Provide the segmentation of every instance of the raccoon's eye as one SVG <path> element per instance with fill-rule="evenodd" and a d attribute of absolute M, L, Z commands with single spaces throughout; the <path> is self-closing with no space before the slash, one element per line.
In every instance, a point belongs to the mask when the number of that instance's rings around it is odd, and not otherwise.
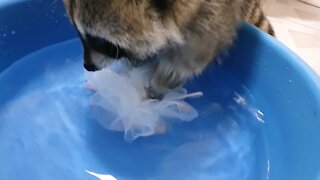
<path fill-rule="evenodd" d="M 157 10 L 163 11 L 167 10 L 169 8 L 169 4 L 168 0 L 152 0 L 152 2 L 155 8 L 159 9 Z"/>

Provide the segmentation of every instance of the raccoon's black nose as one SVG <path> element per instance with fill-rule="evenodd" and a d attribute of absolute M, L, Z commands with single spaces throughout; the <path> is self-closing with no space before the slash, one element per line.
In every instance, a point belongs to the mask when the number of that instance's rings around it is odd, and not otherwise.
<path fill-rule="evenodd" d="M 94 64 L 90 64 L 84 63 L 84 68 L 88 71 L 97 71 L 98 69 Z"/>

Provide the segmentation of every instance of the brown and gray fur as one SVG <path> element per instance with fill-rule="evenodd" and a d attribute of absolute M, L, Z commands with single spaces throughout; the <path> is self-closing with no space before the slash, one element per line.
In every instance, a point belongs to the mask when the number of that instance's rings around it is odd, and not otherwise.
<path fill-rule="evenodd" d="M 275 35 L 275 33 L 269 21 L 266 17 L 262 9 L 260 0 L 250 0 L 246 3 L 244 4 L 242 14 L 243 12 L 242 16 L 243 16 L 245 20 L 259 28 L 264 31 L 273 36 Z"/>
<path fill-rule="evenodd" d="M 127 57 L 133 62 L 144 62 L 155 57 L 158 59 L 151 83 L 151 89 L 159 95 L 169 89 L 174 88 L 180 85 L 192 76 L 200 74 L 209 63 L 220 53 L 224 51 L 231 45 L 236 33 L 238 26 L 242 20 L 246 20 L 272 35 L 274 34 L 269 22 L 264 15 L 261 9 L 260 0 L 64 0 L 68 14 L 77 29 L 82 41 L 84 49 L 84 65 L 87 70 L 97 70 L 106 62 L 110 62 L 121 57 Z"/>

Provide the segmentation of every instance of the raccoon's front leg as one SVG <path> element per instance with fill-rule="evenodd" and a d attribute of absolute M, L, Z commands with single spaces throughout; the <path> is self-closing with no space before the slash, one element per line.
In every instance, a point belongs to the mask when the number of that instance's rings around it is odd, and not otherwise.
<path fill-rule="evenodd" d="M 200 74 L 203 70 L 214 58 L 221 47 L 217 41 L 212 41 L 212 38 L 200 38 L 196 39 L 192 38 L 188 43 L 171 48 L 168 49 L 163 58 L 160 59 L 153 78 L 151 82 L 151 91 L 156 97 L 165 94 L 168 90 L 176 88 L 182 85 L 187 80 L 192 76 Z"/>
<path fill-rule="evenodd" d="M 182 85 L 183 83 L 187 78 L 188 77 L 192 75 L 194 73 L 191 71 L 187 71 L 182 69 L 182 67 L 173 63 L 169 60 L 163 60 L 157 65 L 155 73 L 151 81 L 151 86 L 149 90 L 149 97 L 159 99 L 165 94 L 168 90 L 176 88 Z"/>

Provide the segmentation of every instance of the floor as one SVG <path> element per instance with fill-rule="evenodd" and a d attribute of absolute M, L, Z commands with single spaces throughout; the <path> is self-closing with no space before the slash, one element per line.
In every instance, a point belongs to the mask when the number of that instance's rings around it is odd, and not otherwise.
<path fill-rule="evenodd" d="M 274 27 L 276 33 L 277 39 L 283 43 L 301 57 L 308 64 L 320 75 L 320 8 L 302 2 L 297 0 L 264 0 L 263 8 L 265 12 L 269 18 L 271 22 Z"/>

